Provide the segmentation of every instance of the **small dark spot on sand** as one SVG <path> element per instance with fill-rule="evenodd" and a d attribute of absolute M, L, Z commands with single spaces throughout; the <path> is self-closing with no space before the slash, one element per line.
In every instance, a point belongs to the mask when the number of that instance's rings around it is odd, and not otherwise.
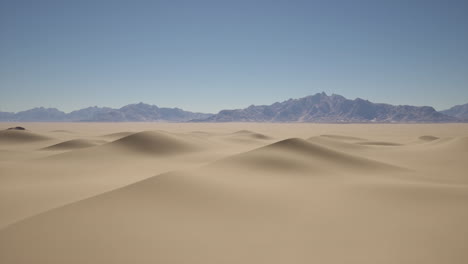
<path fill-rule="evenodd" d="M 16 127 L 11 127 L 6 130 L 27 130 L 23 127 L 18 126 Z"/>

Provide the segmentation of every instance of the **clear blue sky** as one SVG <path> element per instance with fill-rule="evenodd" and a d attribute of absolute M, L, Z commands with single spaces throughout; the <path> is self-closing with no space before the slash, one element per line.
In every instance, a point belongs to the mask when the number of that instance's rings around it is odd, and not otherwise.
<path fill-rule="evenodd" d="M 336 93 L 352 99 L 359 97 L 373 101 L 397 104 L 431 105 L 440 110 L 456 104 L 468 103 L 468 1 L 394 0 L 301 1 L 285 0 L 269 1 L 219 0 L 115 1 L 57 0 L 0 0 L 0 111 L 18 111 L 38 106 L 53 107 L 68 111 L 94 105 L 116 107 L 140 101 L 167 107 L 179 107 L 193 111 L 216 112 L 222 109 L 239 108 L 254 104 L 266 104 L 321 92 Z"/>

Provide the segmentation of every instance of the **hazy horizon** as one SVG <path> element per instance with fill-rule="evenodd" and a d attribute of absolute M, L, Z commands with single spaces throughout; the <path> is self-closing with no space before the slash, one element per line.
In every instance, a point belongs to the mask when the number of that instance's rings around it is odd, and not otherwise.
<path fill-rule="evenodd" d="M 195 112 L 216 113 L 223 109 L 237 109 L 252 105 L 266 105 L 291 98 L 299 98 L 321 92 L 340 94 L 349 99 L 359 97 L 373 102 L 400 105 L 428 105 L 440 110 L 468 102 L 468 5 L 465 1 L 202 1 L 1 1 L 0 6 L 0 30 L 2 37 L 0 44 L 0 111 L 16 112 L 38 107 L 52 107 L 67 112 L 95 105 L 116 108 L 132 103 L 143 102 L 164 107 L 176 107 Z"/>
<path fill-rule="evenodd" d="M 125 106 L 130 105 L 139 104 L 141 103 L 149 105 L 155 105 L 160 108 L 177 108 L 181 109 L 185 111 L 202 113 L 211 114 L 216 114 L 223 110 L 243 109 L 253 105 L 259 106 L 260 105 L 269 105 L 273 104 L 277 102 L 283 102 L 292 99 L 301 99 L 299 98 L 288 98 L 281 100 L 265 104 L 257 104 L 253 103 L 236 108 L 232 108 L 228 109 L 226 108 L 218 110 L 214 112 L 205 112 L 195 111 L 188 109 L 182 108 L 178 106 L 170 106 L 158 105 L 153 103 L 141 101 L 139 102 L 130 102 L 130 103 L 113 107 L 104 105 L 90 105 L 79 108 L 66 111 L 60 108 L 52 106 L 35 106 L 30 108 L 17 111 L 3 111 L 0 107 L 0 112 L 11 112 L 16 113 L 37 108 L 44 108 L 48 109 L 49 108 L 56 109 L 63 112 L 68 113 L 79 110 L 91 107 L 106 108 L 119 109 Z M 366 98 L 357 97 L 353 98 L 345 98 L 350 100 L 359 99 L 369 100 Z M 437 111 L 441 111 L 446 110 L 449 108 L 439 109 L 433 107 Z M 385 102 L 376 102 L 370 101 L 373 103 L 377 103 L 390 104 Z M 411 105 L 414 106 L 428 106 L 432 107 L 434 106 L 428 105 Z M 329 96 L 335 93 L 325 93 Z M 316 94 L 311 94 L 303 97 L 312 96 Z M 396 105 L 404 105 L 402 104 L 393 104 Z M 457 105 L 453 105 L 452 107 Z"/>

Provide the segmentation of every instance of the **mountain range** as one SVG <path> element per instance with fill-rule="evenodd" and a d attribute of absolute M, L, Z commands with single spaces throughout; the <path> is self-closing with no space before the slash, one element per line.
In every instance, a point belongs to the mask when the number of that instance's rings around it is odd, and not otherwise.
<path fill-rule="evenodd" d="M 106 107 L 90 107 L 66 113 L 54 108 L 45 108 L 41 107 L 15 113 L 7 112 L 0 112 L 0 121 L 6 122 L 33 121 L 42 122 L 46 121 L 51 122 L 153 122 L 157 121 L 166 122 L 305 122 L 328 123 L 405 123 L 468 122 L 468 104 L 455 106 L 449 109 L 438 112 L 433 107 L 427 106 L 393 105 L 381 103 L 375 103 L 359 98 L 352 100 L 336 94 L 328 95 L 324 92 L 297 99 L 291 99 L 269 105 L 252 105 L 243 109 L 223 110 L 216 114 L 196 113 L 182 110 L 178 108 L 162 108 L 152 105 L 141 103 L 127 105 L 118 109 Z"/>
<path fill-rule="evenodd" d="M 203 119 L 211 116 L 211 114 L 197 113 L 187 111 L 177 108 L 162 108 L 152 105 L 141 103 L 136 104 L 130 104 L 118 109 L 106 107 L 90 107 L 66 113 L 54 108 L 48 108 L 40 107 L 15 113 L 5 112 L 0 112 L 0 121 L 7 121 L 14 122 L 23 121 L 52 122 L 153 122 L 157 121 L 168 122 L 184 122 L 195 119 Z"/>
<path fill-rule="evenodd" d="M 468 102 L 467 104 L 459 105 L 457 105 L 449 109 L 441 111 L 440 112 L 446 115 L 455 117 L 464 121 L 468 121 Z"/>

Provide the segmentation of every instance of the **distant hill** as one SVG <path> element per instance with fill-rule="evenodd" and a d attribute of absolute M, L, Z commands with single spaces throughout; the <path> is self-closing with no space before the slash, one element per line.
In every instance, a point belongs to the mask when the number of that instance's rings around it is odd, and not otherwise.
<path fill-rule="evenodd" d="M 396 106 L 388 104 L 378 103 L 374 103 L 359 98 L 352 100 L 347 99 L 340 95 L 333 94 L 329 96 L 324 93 L 317 93 L 317 94 L 298 99 L 292 99 L 282 102 L 278 102 L 271 105 L 262 105 L 258 106 L 252 105 L 244 109 L 230 110 L 222 110 L 217 114 L 204 119 L 193 121 L 202 122 L 312 122 L 335 123 L 345 123 L 356 122 L 360 123 L 377 122 L 387 123 L 396 122 L 455 122 L 459 121 L 458 119 L 438 112 L 432 107 L 426 106 L 419 107 L 406 105 L 400 105 Z"/>
<path fill-rule="evenodd" d="M 445 110 L 441 111 L 443 114 L 461 119 L 465 121 L 468 121 L 468 102 L 467 104 L 454 106 L 452 108 Z"/>
<path fill-rule="evenodd" d="M 183 122 L 195 119 L 202 119 L 211 116 L 211 114 L 195 113 L 176 108 L 160 108 L 154 105 L 141 103 L 137 104 L 131 104 L 118 109 L 103 107 L 90 107 L 71 112 L 67 114 L 55 108 L 36 108 L 16 113 L 0 112 L 0 121 L 21 122 L 29 121 L 46 122 L 94 122 L 136 122 L 153 121 L 176 122 Z"/>

